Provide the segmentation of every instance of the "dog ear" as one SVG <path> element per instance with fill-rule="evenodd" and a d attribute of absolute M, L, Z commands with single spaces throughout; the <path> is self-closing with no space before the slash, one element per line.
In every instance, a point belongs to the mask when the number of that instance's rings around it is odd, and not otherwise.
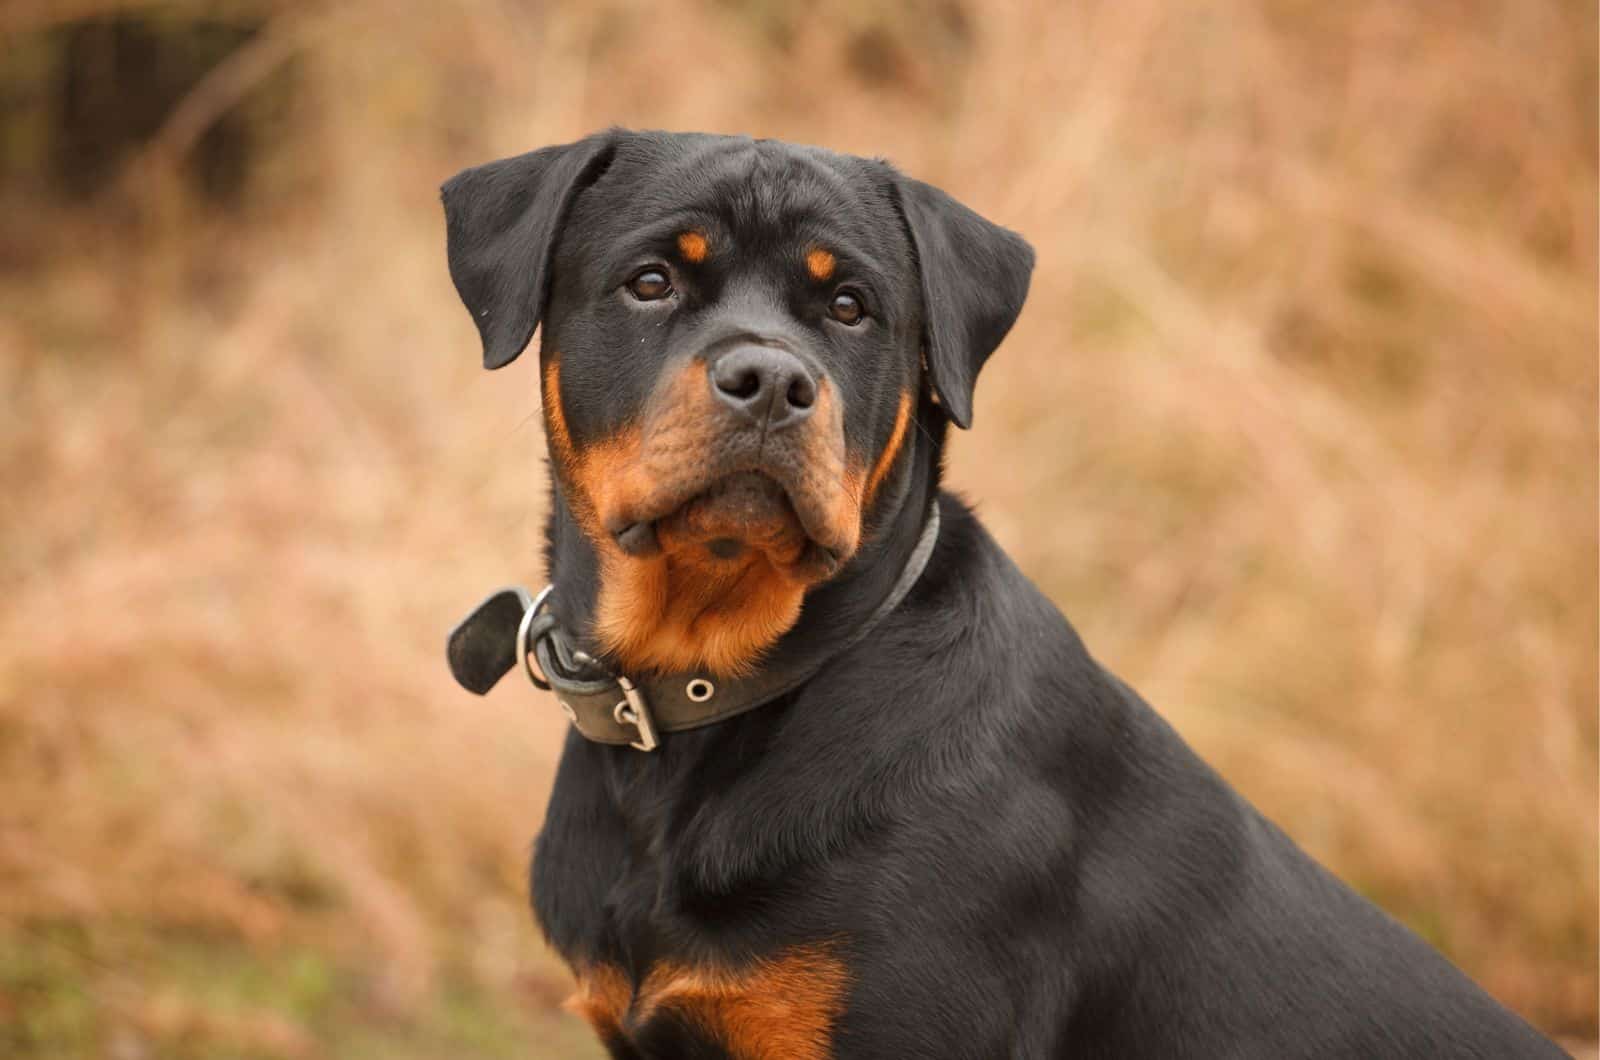
<path fill-rule="evenodd" d="M 485 369 L 497 369 L 513 361 L 528 344 L 539 321 L 549 284 L 550 258 L 565 214 L 577 191 L 595 180 L 610 158 L 617 138 L 613 129 L 567 145 L 552 146 L 464 170 L 445 183 L 441 190 L 446 222 L 448 264 L 451 277 L 481 336 Z"/>
<path fill-rule="evenodd" d="M 971 424 L 974 387 L 980 368 L 1015 323 L 1025 300 L 1034 263 L 1034 251 L 1020 236 L 988 221 L 937 188 L 897 174 L 896 195 L 917 254 L 925 312 L 925 346 L 928 370 L 940 404 L 954 424 L 966 430 Z"/>

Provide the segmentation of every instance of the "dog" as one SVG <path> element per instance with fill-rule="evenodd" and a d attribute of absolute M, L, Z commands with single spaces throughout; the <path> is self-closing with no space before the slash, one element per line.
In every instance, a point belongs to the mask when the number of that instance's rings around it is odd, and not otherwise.
<path fill-rule="evenodd" d="M 1215 774 L 1137 694 L 1105 669 L 961 502 L 939 488 L 946 430 L 971 426 L 975 380 L 1022 310 L 1035 257 L 1026 241 L 886 163 L 767 139 L 615 130 L 462 171 L 442 187 L 450 276 L 478 328 L 488 369 L 514 361 L 541 326 L 540 381 L 551 472 L 545 594 L 492 597 L 451 639 L 458 676 L 480 693 L 519 661 L 573 719 L 530 870 L 536 920 L 577 978 L 571 1002 L 615 1058 L 1150 1057 L 1524 1057 L 1565 1055 L 1410 932 L 1334 878 Z"/>

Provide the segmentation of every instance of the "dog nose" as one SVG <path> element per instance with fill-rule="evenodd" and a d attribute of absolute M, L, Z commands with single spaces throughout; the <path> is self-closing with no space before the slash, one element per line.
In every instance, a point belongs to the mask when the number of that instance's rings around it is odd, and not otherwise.
<path fill-rule="evenodd" d="M 716 398 L 756 424 L 765 424 L 768 430 L 787 427 L 802 421 L 811 414 L 817 398 L 817 381 L 802 361 L 792 353 L 769 347 L 749 346 L 730 351 L 716 361 L 710 372 L 711 385 Z"/>

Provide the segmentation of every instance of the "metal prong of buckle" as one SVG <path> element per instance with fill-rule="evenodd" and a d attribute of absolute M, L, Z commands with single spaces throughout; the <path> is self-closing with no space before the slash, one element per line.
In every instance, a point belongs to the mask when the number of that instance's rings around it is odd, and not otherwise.
<path fill-rule="evenodd" d="M 634 726 L 640 737 L 629 745 L 646 753 L 658 747 L 658 737 L 647 702 L 631 681 L 627 677 L 619 676 L 615 678 L 625 697 L 613 707 L 613 717 L 618 723 Z"/>
<path fill-rule="evenodd" d="M 553 583 L 546 585 L 533 599 L 524 612 L 518 628 L 516 650 L 526 674 L 532 683 L 538 688 L 549 691 L 551 686 L 539 666 L 535 656 L 534 647 L 529 641 L 529 632 L 533 620 L 541 609 L 553 589 Z"/>

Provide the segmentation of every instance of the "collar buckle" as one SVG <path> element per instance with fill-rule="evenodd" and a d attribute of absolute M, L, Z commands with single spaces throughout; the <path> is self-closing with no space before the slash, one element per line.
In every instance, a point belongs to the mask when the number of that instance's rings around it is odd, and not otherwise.
<path fill-rule="evenodd" d="M 540 640 L 550 635 L 556 624 L 553 616 L 542 613 L 553 587 L 553 583 L 545 586 L 527 606 L 518 627 L 516 647 L 517 656 L 526 675 L 532 684 L 545 691 L 552 690 L 551 675 L 539 658 L 537 647 Z M 631 727 L 638 736 L 627 745 L 647 753 L 659 746 L 658 729 L 646 698 L 630 679 L 623 675 L 607 674 L 608 679 L 616 684 L 624 697 L 616 702 L 611 711 L 613 719 L 619 726 Z M 579 721 L 576 710 L 558 695 L 558 700 L 571 721 L 575 724 Z M 573 661 L 582 665 L 594 665 L 594 660 L 581 651 L 573 651 Z M 560 670 L 560 661 L 552 660 L 556 669 Z"/>
<path fill-rule="evenodd" d="M 616 703 L 613 709 L 613 717 L 619 724 L 632 726 L 638 734 L 638 739 L 629 742 L 629 746 L 645 752 L 653 750 L 660 744 L 654 720 L 645 697 L 627 677 L 618 674 L 614 679 L 623 692 L 624 698 Z"/>

